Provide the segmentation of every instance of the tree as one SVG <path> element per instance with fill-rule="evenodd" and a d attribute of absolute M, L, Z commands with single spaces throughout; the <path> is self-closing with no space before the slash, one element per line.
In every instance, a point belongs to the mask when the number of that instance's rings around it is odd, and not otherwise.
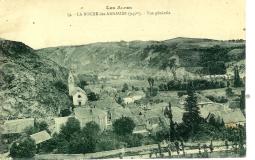
<path fill-rule="evenodd" d="M 228 87 L 225 91 L 227 96 L 228 96 L 230 97 L 234 95 L 232 88 Z"/>
<path fill-rule="evenodd" d="M 92 139 L 95 139 L 95 141 L 99 138 L 99 134 L 101 130 L 100 129 L 99 125 L 95 122 L 92 121 L 87 123 L 86 124 L 84 128 L 82 128 L 82 133 L 86 136 Z"/>
<path fill-rule="evenodd" d="M 122 92 L 126 92 L 129 88 L 127 83 L 124 83 L 122 88 Z"/>
<path fill-rule="evenodd" d="M 56 153 L 63 153 L 61 154 L 65 153 L 68 153 L 69 151 L 69 143 L 66 139 L 66 135 L 62 134 L 64 133 L 59 133 L 61 134 L 58 134 L 55 141 L 56 147 Z"/>
<path fill-rule="evenodd" d="M 240 107 L 241 111 L 245 114 L 245 91 L 243 91 L 245 90 L 241 91 L 240 102 Z"/>
<path fill-rule="evenodd" d="M 120 118 L 115 121 L 114 120 L 113 126 L 113 130 L 116 134 L 121 135 L 123 135 L 132 134 L 134 127 L 135 129 L 135 124 L 133 120 L 129 117 L 122 117 Z"/>
<path fill-rule="evenodd" d="M 88 93 L 87 97 L 88 95 L 88 100 L 91 101 L 97 101 L 99 98 L 99 96 L 93 92 L 92 92 Z"/>
<path fill-rule="evenodd" d="M 88 142 L 88 138 L 85 136 L 80 132 L 75 132 L 77 133 L 72 134 L 70 139 L 68 152 L 70 154 L 89 153 L 88 152 L 90 151 L 89 148 L 90 147 Z"/>
<path fill-rule="evenodd" d="M 122 146 L 123 142 L 121 142 L 117 139 L 118 137 L 115 133 L 109 130 L 106 130 L 101 133 L 100 137 L 104 137 L 102 138 L 100 138 L 97 143 L 96 150 L 97 152 L 102 151 L 112 150 L 120 148 Z"/>
<path fill-rule="evenodd" d="M 172 118 L 173 118 L 171 106 L 171 104 L 169 101 L 169 105 L 165 107 L 164 114 L 167 118 L 168 116 L 169 121 L 169 125 L 170 123 L 169 128 L 169 139 L 170 141 L 174 141 L 176 137 L 175 136 L 175 132 L 174 123 Z"/>
<path fill-rule="evenodd" d="M 32 135 L 33 134 L 44 130 L 48 131 L 48 124 L 44 121 L 40 121 L 42 122 L 36 122 L 34 126 L 33 127 L 29 127 L 25 129 L 25 133 L 28 135 Z"/>
<path fill-rule="evenodd" d="M 152 91 L 154 84 L 154 80 L 151 76 L 150 78 L 149 76 L 148 81 L 150 88 L 150 97 L 152 95 Z"/>
<path fill-rule="evenodd" d="M 240 87 L 242 84 L 239 73 L 238 67 L 236 65 L 234 68 L 234 87 Z"/>
<path fill-rule="evenodd" d="M 216 126 L 216 119 L 214 115 L 212 113 L 209 119 L 209 124 L 213 126 Z"/>
<path fill-rule="evenodd" d="M 4 142 L 3 139 L 4 141 L 3 130 L 4 130 L 3 127 L 0 126 L 0 151 L 4 151 L 8 150 L 8 146 L 4 143 L 2 142 Z"/>
<path fill-rule="evenodd" d="M 73 133 L 78 132 L 81 130 L 80 125 L 80 124 L 79 120 L 75 119 L 77 118 L 72 117 L 68 118 L 68 119 L 65 125 L 61 127 L 60 133 L 63 134 L 64 137 L 68 142 L 70 138 Z"/>
<path fill-rule="evenodd" d="M 64 109 L 60 111 L 60 113 L 61 117 L 65 117 L 70 115 L 71 113 L 70 109 Z"/>
<path fill-rule="evenodd" d="M 176 75 L 176 71 L 177 67 L 176 60 L 175 58 L 171 58 L 169 61 L 169 65 L 168 65 L 170 70 L 172 73 L 174 80 L 178 79 L 177 78 Z"/>
<path fill-rule="evenodd" d="M 122 105 L 124 101 L 122 97 L 121 99 L 120 95 L 116 100 L 117 103 L 121 105 Z"/>
<path fill-rule="evenodd" d="M 82 128 L 81 132 L 78 132 L 76 133 L 77 136 L 72 135 L 71 139 L 70 140 L 70 144 L 71 148 L 69 148 L 71 154 L 72 153 L 85 153 L 94 152 L 96 148 L 96 143 L 98 142 L 99 138 L 100 128 L 98 124 L 92 121 L 87 123 L 86 123 L 85 127 Z M 75 149 L 76 147 L 77 149 L 77 150 Z"/>
<path fill-rule="evenodd" d="M 10 152 L 10 156 L 14 158 L 31 158 L 35 155 L 36 151 L 36 145 L 34 140 L 29 137 L 26 137 L 21 140 L 16 142 L 15 142 L 11 145 Z"/>
<path fill-rule="evenodd" d="M 39 151 L 45 153 L 49 153 L 53 151 L 53 150 L 57 148 L 57 141 L 58 143 L 57 139 L 57 135 L 55 132 L 52 136 L 52 138 L 42 143 L 37 147 L 39 147 Z"/>
<path fill-rule="evenodd" d="M 43 121 L 42 121 L 38 123 L 36 123 L 36 124 L 39 129 L 39 131 L 48 130 L 48 126 L 47 122 Z"/>
<path fill-rule="evenodd" d="M 67 92 L 68 91 L 68 87 L 67 86 L 63 81 L 59 80 L 55 82 L 54 85 L 59 91 Z"/>
<path fill-rule="evenodd" d="M 88 85 L 89 85 L 87 81 L 83 80 L 81 80 L 79 85 L 82 89 L 83 88 Z"/>
<path fill-rule="evenodd" d="M 177 65 L 176 60 L 178 59 L 174 58 L 170 58 L 172 59 L 165 61 L 161 67 L 163 69 L 167 71 L 167 72 L 170 71 L 172 73 L 174 80 L 177 80 L 176 73 Z"/>
<path fill-rule="evenodd" d="M 186 112 L 183 115 L 183 119 L 182 117 L 183 122 L 191 132 L 191 135 L 193 135 L 196 130 L 202 119 L 200 116 L 200 112 L 199 108 L 197 104 L 197 97 L 195 93 L 195 91 L 192 86 L 193 85 L 188 85 L 191 87 L 188 87 L 187 91 L 188 97 L 186 98 L 185 109 Z"/>

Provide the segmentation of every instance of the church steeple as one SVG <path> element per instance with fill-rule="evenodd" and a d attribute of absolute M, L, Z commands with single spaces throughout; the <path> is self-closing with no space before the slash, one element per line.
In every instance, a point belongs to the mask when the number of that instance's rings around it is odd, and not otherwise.
<path fill-rule="evenodd" d="M 73 70 L 70 70 L 68 79 L 68 83 L 69 95 L 72 96 L 72 94 L 71 94 L 75 87 L 75 83 Z"/>

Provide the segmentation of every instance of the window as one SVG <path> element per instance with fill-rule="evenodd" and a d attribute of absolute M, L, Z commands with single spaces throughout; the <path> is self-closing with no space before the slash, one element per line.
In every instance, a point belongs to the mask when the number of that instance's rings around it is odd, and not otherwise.
<path fill-rule="evenodd" d="M 81 98 L 81 95 L 78 95 L 78 98 Z"/>
<path fill-rule="evenodd" d="M 81 106 L 81 102 L 79 102 L 79 106 Z"/>

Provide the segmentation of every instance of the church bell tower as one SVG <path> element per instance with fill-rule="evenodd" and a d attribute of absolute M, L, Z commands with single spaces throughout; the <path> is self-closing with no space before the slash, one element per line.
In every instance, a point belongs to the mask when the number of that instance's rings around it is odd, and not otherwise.
<path fill-rule="evenodd" d="M 69 96 L 72 96 L 72 93 L 75 87 L 74 74 L 73 70 L 70 70 L 68 80 L 68 86 L 69 92 Z"/>

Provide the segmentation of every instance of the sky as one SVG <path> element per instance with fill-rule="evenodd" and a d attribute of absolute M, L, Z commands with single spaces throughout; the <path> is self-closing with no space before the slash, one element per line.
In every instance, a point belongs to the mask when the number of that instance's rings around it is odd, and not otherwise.
<path fill-rule="evenodd" d="M 77 45 L 98 42 L 143 40 L 164 40 L 179 37 L 206 38 L 222 40 L 237 39 L 245 39 L 245 0 L 138 0 L 45 0 L 0 0 L 0 38 L 24 42 L 26 44 L 35 49 L 57 46 L 70 45 Z M 133 13 L 141 13 L 142 15 L 103 16 L 76 16 L 76 13 L 91 12 L 118 12 L 120 11 Z M 156 13 L 158 11 L 171 13 L 157 16 L 148 14 L 152 12 Z M 118 8 L 117 6 L 128 7 L 133 9 L 106 9 L 112 7 Z M 73 16 L 67 16 L 70 12 Z"/>

